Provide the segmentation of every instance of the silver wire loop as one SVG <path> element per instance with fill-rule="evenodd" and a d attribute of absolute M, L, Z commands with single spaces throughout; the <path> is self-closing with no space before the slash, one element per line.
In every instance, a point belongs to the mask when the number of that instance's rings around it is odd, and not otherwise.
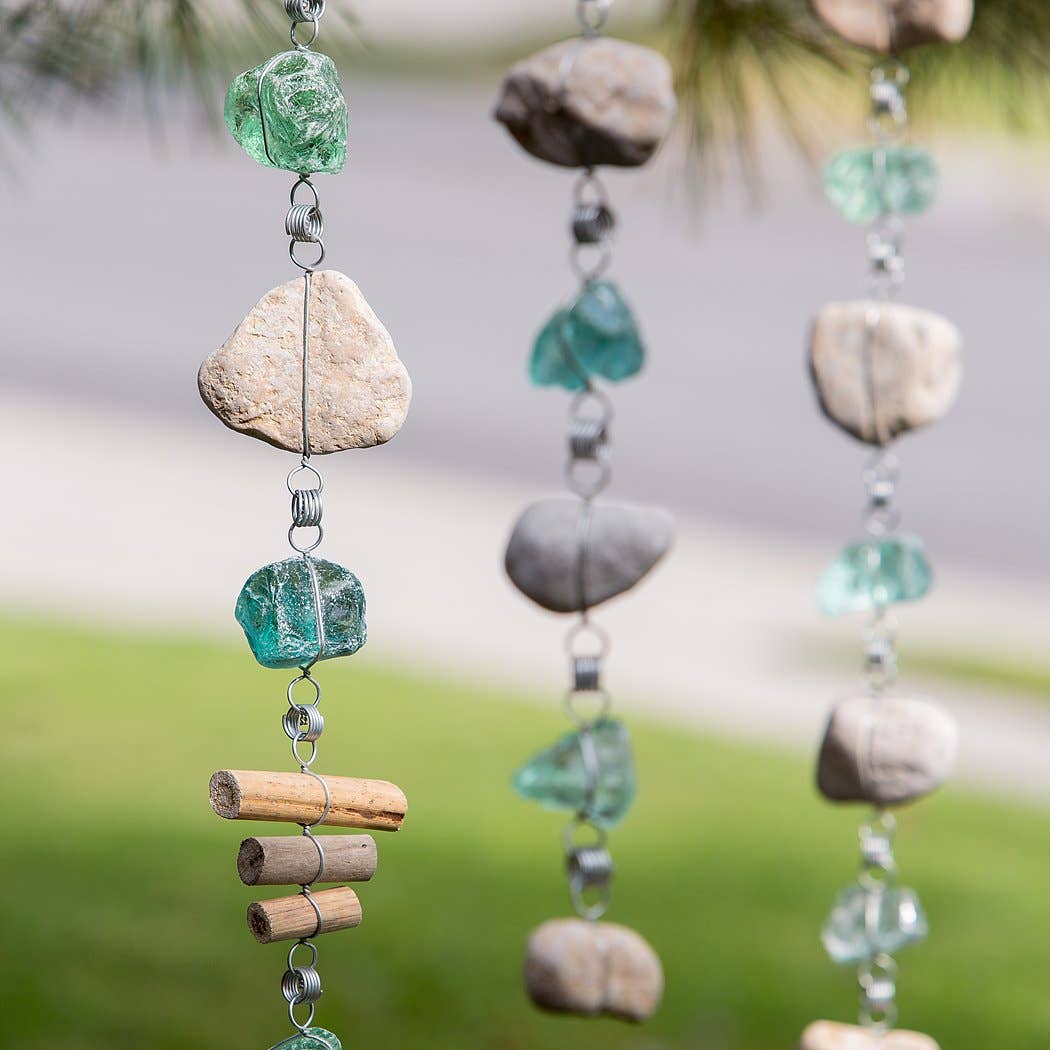
<path fill-rule="evenodd" d="M 296 709 L 308 706 L 316 706 L 320 703 L 322 696 L 322 691 L 318 682 L 310 674 L 302 673 L 292 680 L 287 688 L 286 693 L 289 706 Z M 299 683 L 304 681 L 309 683 L 314 689 L 314 699 L 307 704 L 301 704 L 296 702 L 294 698 L 294 694 L 296 687 Z"/>
<path fill-rule="evenodd" d="M 582 655 L 572 657 L 573 667 L 573 681 L 572 692 L 594 692 L 600 690 L 600 682 L 601 664 L 600 659 L 592 655 Z"/>
<path fill-rule="evenodd" d="M 325 12 L 325 0 L 284 0 L 284 7 L 287 15 L 294 23 L 311 22 L 318 22 Z"/>
<path fill-rule="evenodd" d="M 319 739 L 324 730 L 324 717 L 317 707 L 312 705 L 291 706 L 282 718 L 282 726 L 286 734 L 292 742 L 303 741 L 313 743 Z"/>
<path fill-rule="evenodd" d="M 291 43 L 296 50 L 301 51 L 305 51 L 309 49 L 316 40 L 319 33 L 319 20 L 310 20 L 303 22 L 293 22 L 291 26 L 289 35 Z M 304 41 L 300 40 L 298 36 L 298 25 L 305 24 L 310 26 L 310 35 L 308 39 Z"/>
<path fill-rule="evenodd" d="M 571 268 L 576 277 L 586 286 L 600 278 L 608 269 L 612 260 L 611 245 L 607 239 L 599 243 L 577 242 L 572 244 L 569 255 Z"/>
<path fill-rule="evenodd" d="M 293 264 L 305 272 L 312 272 L 321 266 L 326 256 L 326 250 L 323 242 L 319 239 L 312 243 L 316 244 L 317 251 L 316 258 L 311 261 L 302 260 L 297 256 L 296 249 L 297 244 L 304 243 L 293 239 L 289 244 L 289 256 Z"/>
<path fill-rule="evenodd" d="M 308 555 L 312 552 L 319 546 L 323 539 L 323 526 L 318 522 L 314 527 L 317 531 L 313 541 L 305 545 L 301 544 L 296 535 L 296 531 L 297 525 L 293 522 L 288 531 L 288 541 L 293 550 L 302 555 Z"/>
<path fill-rule="evenodd" d="M 609 240 L 615 228 L 615 219 L 604 184 L 592 169 L 587 169 L 577 180 L 574 186 L 572 215 L 570 229 L 577 245 L 597 245 Z"/>
<path fill-rule="evenodd" d="M 298 1004 L 293 1002 L 288 1004 L 288 1010 L 289 1018 L 293 1026 L 301 1033 L 306 1033 L 311 1026 L 315 1016 L 316 1009 L 315 1004 L 311 1003 Z M 305 1020 L 300 1021 L 296 1014 L 297 1008 L 301 1005 L 307 1006 L 308 1014 Z"/>
<path fill-rule="evenodd" d="M 282 993 L 288 1003 L 310 1003 L 317 1002 L 323 994 L 321 980 L 317 970 L 313 966 L 288 969 L 283 976 L 281 982 Z"/>
<path fill-rule="evenodd" d="M 320 472 L 308 462 L 304 462 L 292 469 L 287 476 L 286 483 L 289 492 L 294 495 L 298 488 L 294 483 L 294 481 L 300 473 L 306 472 L 312 475 L 316 483 L 316 489 L 323 492 L 324 482 Z"/>
<path fill-rule="evenodd" d="M 292 493 L 291 509 L 292 525 L 296 528 L 320 527 L 323 511 L 323 501 L 321 488 L 315 489 L 295 489 Z"/>
<path fill-rule="evenodd" d="M 576 16 L 582 32 L 585 36 L 592 36 L 600 33 L 608 19 L 612 5 L 612 0 L 578 0 Z"/>

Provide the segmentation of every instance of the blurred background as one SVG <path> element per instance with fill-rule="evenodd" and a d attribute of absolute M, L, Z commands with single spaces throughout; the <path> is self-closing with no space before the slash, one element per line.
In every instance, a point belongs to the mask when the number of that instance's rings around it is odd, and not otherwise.
<path fill-rule="evenodd" d="M 510 771 L 563 730 L 564 622 L 534 609 L 502 577 L 502 546 L 521 506 L 561 486 L 566 397 L 530 387 L 524 369 L 533 333 L 573 288 L 566 227 L 573 177 L 526 157 L 490 117 L 503 69 L 513 59 L 575 30 L 570 1 L 330 0 L 320 48 L 338 58 L 351 106 L 351 163 L 340 178 L 319 177 L 330 264 L 356 280 L 391 333 L 416 385 L 409 423 L 388 447 L 326 459 L 326 555 L 356 570 L 368 591 L 370 642 L 359 657 L 322 666 L 328 713 L 322 769 L 397 781 L 412 804 L 403 832 L 380 839 L 380 873 L 361 892 L 367 921 L 359 930 L 322 939 L 323 1021 L 352 1048 L 686 1048 L 762 1050 L 791 1046 L 809 1020 L 855 1016 L 854 975 L 826 960 L 817 933 L 837 891 L 854 877 L 857 812 L 828 807 L 812 787 L 812 760 L 829 704 L 858 685 L 860 624 L 822 621 L 813 601 L 817 575 L 860 526 L 865 452 L 820 417 L 802 364 L 805 327 L 823 302 L 864 294 L 865 240 L 822 199 L 819 166 L 831 149 L 864 140 L 864 61 L 823 37 L 801 2 L 618 2 L 610 31 L 666 47 L 683 77 L 680 132 L 649 168 L 606 176 L 620 222 L 612 273 L 637 312 L 650 352 L 644 376 L 616 388 L 612 496 L 667 505 L 679 520 L 675 553 L 636 593 L 599 613 L 614 642 L 606 680 L 635 737 L 641 794 L 628 822 L 611 837 L 618 870 L 612 919 L 638 927 L 663 955 L 669 981 L 664 1008 L 646 1028 L 540 1017 L 524 1003 L 519 975 L 523 939 L 539 920 L 567 913 L 557 817 L 513 797 Z M 283 675 L 256 666 L 231 615 L 236 593 L 250 571 L 285 554 L 288 455 L 225 430 L 199 402 L 195 370 L 268 288 L 291 278 L 283 226 L 289 177 L 251 162 L 220 126 L 227 77 L 282 48 L 287 21 L 277 0 L 0 4 L 0 87 L 3 220 L 0 411 L 8 505 L 0 530 L 3 846 L 0 1046 L 28 1050 L 264 1048 L 287 1030 L 279 987 L 285 952 L 251 942 L 233 861 L 242 830 L 213 816 L 205 792 L 214 768 L 287 768 Z M 903 525 L 924 537 L 938 576 L 933 595 L 900 611 L 901 693 L 935 696 L 961 720 L 964 748 L 955 785 L 902 816 L 898 859 L 932 916 L 930 942 L 901 957 L 900 1019 L 952 1050 L 1039 1050 L 1050 1045 L 1049 904 L 1050 596 L 1046 304 L 1050 272 L 1049 13 L 1043 0 L 978 0 L 974 34 L 962 48 L 926 49 L 914 57 L 913 135 L 936 152 L 943 175 L 937 207 L 908 226 L 906 301 L 947 314 L 964 332 L 966 379 L 958 406 L 942 424 L 901 441 Z"/>

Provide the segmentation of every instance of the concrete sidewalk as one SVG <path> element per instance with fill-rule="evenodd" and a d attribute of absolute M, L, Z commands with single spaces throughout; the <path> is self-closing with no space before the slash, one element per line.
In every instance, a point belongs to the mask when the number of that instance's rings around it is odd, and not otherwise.
<path fill-rule="evenodd" d="M 238 588 L 252 569 L 287 555 L 285 474 L 295 458 L 225 430 L 203 408 L 190 419 L 149 418 L 0 389 L 0 437 L 10 509 L 0 526 L 0 606 L 77 616 L 93 622 L 212 631 L 242 645 L 231 611 Z M 802 545 L 689 516 L 680 520 L 677 550 L 641 589 L 597 613 L 614 641 L 606 679 L 618 702 L 673 722 L 812 750 L 831 700 L 855 687 L 856 673 L 840 659 L 861 624 L 823 622 L 814 610 L 813 583 L 834 549 Z M 355 569 L 365 583 L 369 606 L 369 657 L 496 684 L 521 686 L 557 704 L 567 672 L 561 646 L 567 621 L 533 608 L 504 579 L 500 563 L 505 536 L 520 507 L 542 493 L 528 484 L 495 482 L 406 463 L 395 454 L 396 443 L 380 450 L 326 458 L 326 537 L 322 553 Z M 959 652 L 1040 653 L 1050 630 L 1050 595 L 1045 588 L 975 575 L 950 564 L 939 566 L 939 587 L 924 604 L 900 612 L 905 671 L 909 646 L 924 644 Z M 1050 706 L 911 680 L 905 672 L 901 691 L 918 686 L 948 704 L 962 721 L 964 748 L 961 777 L 972 784 L 1050 801 Z"/>

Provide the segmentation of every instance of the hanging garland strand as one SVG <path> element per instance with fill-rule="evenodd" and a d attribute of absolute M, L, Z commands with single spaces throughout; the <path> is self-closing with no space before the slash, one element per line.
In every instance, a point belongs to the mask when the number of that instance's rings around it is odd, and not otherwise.
<path fill-rule="evenodd" d="M 955 765 L 958 732 L 952 717 L 936 704 L 895 694 L 898 666 L 894 604 L 922 599 L 932 586 L 932 572 L 919 537 L 899 531 L 901 516 L 894 503 L 899 461 L 890 449 L 897 436 L 940 419 L 954 403 L 961 379 L 961 339 L 954 325 L 938 315 L 896 302 L 904 277 L 903 216 L 923 213 L 934 198 L 937 167 L 927 151 L 907 144 L 909 69 L 895 51 L 932 37 L 956 38 L 973 14 L 969 0 L 927 6 L 903 0 L 870 0 L 868 5 L 822 0 L 814 5 L 826 22 L 852 40 L 889 56 L 873 65 L 870 77 L 870 145 L 841 152 L 828 165 L 825 182 L 829 198 L 849 222 L 868 225 L 869 299 L 825 305 L 813 324 L 810 343 L 810 371 L 823 410 L 829 420 L 876 451 L 862 473 L 868 501 L 862 518 L 867 537 L 847 547 L 822 577 L 819 588 L 820 607 L 829 615 L 860 613 L 870 616 L 864 651 L 865 694 L 842 700 L 831 713 L 818 760 L 817 785 L 830 802 L 871 804 L 875 810 L 860 828 L 860 873 L 856 883 L 840 895 L 822 931 L 823 944 L 834 962 L 857 967 L 860 1002 L 859 1027 L 820 1020 L 804 1031 L 799 1050 L 879 1050 L 894 1045 L 909 1050 L 938 1050 L 933 1038 L 896 1030 L 897 952 L 928 935 L 928 919 L 915 891 L 898 885 L 894 843 L 898 823 L 891 809 L 926 797 L 948 779 Z"/>
<path fill-rule="evenodd" d="M 377 847 L 372 835 L 317 835 L 321 825 L 368 830 L 398 830 L 408 807 L 402 790 L 385 781 L 323 775 L 313 770 L 325 721 L 320 709 L 322 691 L 313 671 L 318 661 L 355 654 L 366 641 L 365 598 L 360 581 L 351 571 L 314 555 L 323 538 L 323 480 L 313 456 L 381 444 L 399 431 L 408 410 L 411 384 L 387 333 L 350 279 L 335 271 L 317 271 L 325 257 L 320 199 L 311 175 L 341 172 L 347 159 L 347 107 L 334 63 L 310 50 L 318 36 L 325 0 L 285 0 L 293 48 L 236 78 L 227 95 L 224 117 L 234 137 L 258 163 L 297 174 L 285 220 L 289 256 L 303 276 L 268 292 L 223 346 L 203 362 L 197 381 L 204 402 L 225 425 L 300 456 L 285 480 L 291 499 L 291 521 L 287 535 L 294 556 L 253 572 L 238 595 L 235 613 L 257 661 L 265 667 L 298 670 L 286 690 L 287 708 L 281 720 L 298 770 L 291 773 L 223 770 L 214 774 L 209 788 L 213 810 L 224 818 L 299 824 L 303 835 L 245 838 L 237 858 L 238 873 L 247 886 L 299 886 L 298 894 L 252 903 L 247 912 L 249 930 L 260 943 L 292 941 L 280 987 L 294 1032 L 271 1050 L 343 1050 L 338 1036 L 312 1024 L 322 991 L 317 936 L 360 925 L 363 907 L 355 891 L 345 884 L 315 892 L 314 884 L 369 881 L 377 868 Z"/>
<path fill-rule="evenodd" d="M 617 382 L 639 373 L 645 353 L 636 323 L 617 286 L 604 276 L 611 263 L 615 219 L 605 187 L 594 170 L 599 165 L 638 166 L 651 157 L 669 131 L 675 107 L 671 73 L 664 58 L 651 50 L 602 36 L 611 0 L 578 0 L 579 35 L 520 62 L 507 74 L 496 115 L 526 151 L 554 165 L 581 170 L 572 194 L 570 261 L 580 285 L 569 303 L 555 313 L 536 338 L 529 367 L 532 383 L 571 391 L 565 475 L 569 495 L 543 499 L 527 508 L 515 525 L 506 552 L 506 572 L 522 593 L 546 610 L 576 616 L 565 642 L 569 663 L 569 686 L 563 706 L 576 728 L 526 763 L 514 776 L 514 787 L 522 797 L 575 814 L 562 835 L 570 899 L 578 918 L 544 922 L 529 938 L 525 967 L 526 992 L 538 1006 L 556 1011 L 642 1020 L 653 1014 L 662 996 L 663 976 L 659 957 L 640 935 L 624 926 L 599 921 L 610 906 L 614 865 L 607 843 L 608 830 L 623 820 L 635 796 L 635 774 L 628 730 L 611 716 L 611 699 L 602 682 L 610 641 L 591 615 L 593 608 L 638 584 L 668 550 L 673 536 L 670 516 L 659 509 L 605 502 L 599 498 L 611 480 L 609 453 L 613 406 L 597 381 Z"/>

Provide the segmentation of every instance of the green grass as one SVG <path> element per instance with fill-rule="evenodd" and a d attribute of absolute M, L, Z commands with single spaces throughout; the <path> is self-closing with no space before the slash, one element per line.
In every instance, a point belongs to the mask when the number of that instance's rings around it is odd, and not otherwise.
<path fill-rule="evenodd" d="M 380 873 L 361 891 L 366 917 L 362 928 L 321 938 L 321 967 L 327 989 L 318 1017 L 358 1050 L 581 1048 L 785 1050 L 808 1021 L 825 1016 L 848 1019 L 856 1008 L 851 976 L 825 960 L 815 934 L 836 891 L 853 875 L 856 812 L 823 805 L 812 790 L 806 761 L 639 723 L 634 727 L 642 791 L 629 821 L 611 837 L 619 868 L 612 918 L 641 929 L 665 959 L 668 988 L 662 1012 L 645 1028 L 538 1016 L 521 998 L 519 975 L 522 942 L 534 923 L 567 911 L 558 850 L 560 818 L 515 799 L 505 785 L 514 763 L 564 730 L 555 697 L 542 706 L 488 695 L 457 683 L 405 675 L 358 660 L 323 666 L 329 729 L 322 742 L 321 770 L 390 778 L 405 787 L 412 805 L 403 831 L 380 838 Z M 278 987 L 285 951 L 253 942 L 242 917 L 252 892 L 238 882 L 232 860 L 245 830 L 214 817 L 207 803 L 207 779 L 215 768 L 288 768 L 289 756 L 279 725 L 286 675 L 256 668 L 246 649 L 6 622 L 0 644 L 0 692 L 6 709 L 0 768 L 5 817 L 0 848 L 3 1012 L 0 1047 L 23 1050 L 262 1050 L 288 1031 Z M 903 814 L 899 854 L 908 882 L 920 889 L 935 926 L 930 943 L 901 956 L 901 1020 L 938 1036 L 946 1050 L 1044 1050 L 1049 1041 L 1050 832 L 1045 813 L 947 793 Z"/>

